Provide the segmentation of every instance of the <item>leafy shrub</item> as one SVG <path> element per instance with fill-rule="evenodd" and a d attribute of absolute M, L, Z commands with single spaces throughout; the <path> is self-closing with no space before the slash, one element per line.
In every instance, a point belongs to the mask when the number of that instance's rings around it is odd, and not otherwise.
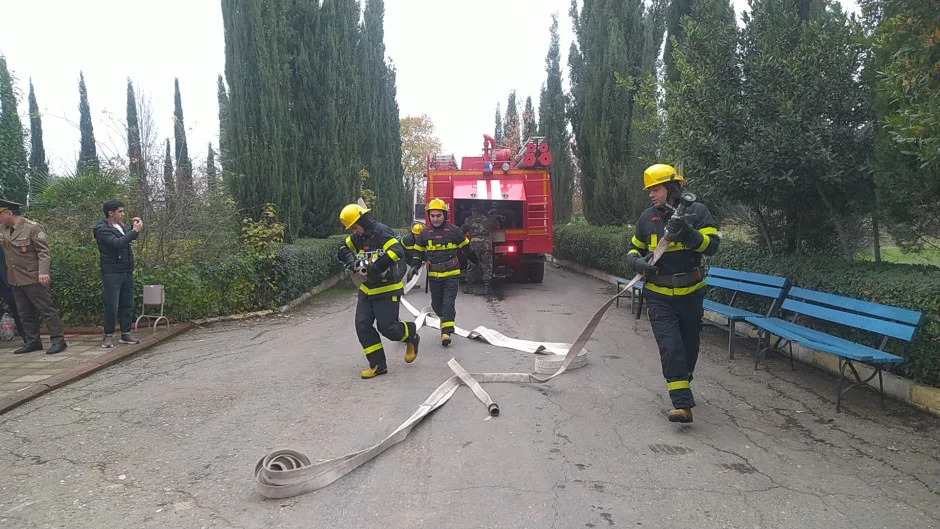
<path fill-rule="evenodd" d="M 283 304 L 297 298 L 328 278 L 332 275 L 342 271 L 342 266 L 336 258 L 336 251 L 346 236 L 335 236 L 325 239 L 301 239 L 292 245 L 283 245 L 278 247 L 275 253 L 274 272 L 277 294 L 277 304 Z"/>
<path fill-rule="evenodd" d="M 911 344 L 894 339 L 889 348 L 891 352 L 905 358 L 905 362 L 896 367 L 897 372 L 919 382 L 940 388 L 940 267 L 889 263 L 846 262 L 836 255 L 800 256 L 770 256 L 756 245 L 725 240 L 716 255 L 706 260 L 709 265 L 767 274 L 790 277 L 792 283 L 801 287 L 918 311 L 924 314 L 924 324 Z M 630 279 L 635 274 L 626 266 L 625 255 L 633 229 L 570 225 L 555 227 L 554 256 Z M 819 330 L 877 347 L 869 333 L 851 331 L 842 326 L 814 320 L 811 325 Z M 709 289 L 707 297 L 726 303 L 730 294 L 719 289 Z"/>

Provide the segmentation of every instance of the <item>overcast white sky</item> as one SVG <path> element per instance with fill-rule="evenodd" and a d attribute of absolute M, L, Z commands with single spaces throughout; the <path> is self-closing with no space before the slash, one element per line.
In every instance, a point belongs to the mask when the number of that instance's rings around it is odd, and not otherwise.
<path fill-rule="evenodd" d="M 190 153 L 195 162 L 204 162 L 208 143 L 218 144 L 217 74 L 224 73 L 224 42 L 220 3 L 216 0 L 164 0 L 158 4 L 127 0 L 0 0 L 0 53 L 6 56 L 22 96 L 19 109 L 26 127 L 28 82 L 32 77 L 43 119 L 45 149 L 54 171 L 73 171 L 79 146 L 77 85 L 80 70 L 84 71 L 100 158 L 127 153 L 124 137 L 127 77 L 151 97 L 160 137 L 173 137 L 173 79 L 179 77 Z M 446 0 L 386 0 L 386 51 L 398 70 L 398 98 L 401 116 L 427 114 L 433 119 L 446 152 L 462 156 L 480 153 L 483 133 L 493 132 L 495 106 L 499 101 L 504 109 L 509 90 L 517 89 L 520 113 L 526 97 L 530 95 L 537 110 L 539 90 L 545 78 L 544 59 L 548 48 L 551 13 L 560 13 L 562 64 L 567 85 L 567 54 L 573 36 L 567 12 L 571 0 L 477 0 L 471 3 Z M 746 8 L 747 0 L 733 0 L 737 13 Z M 842 0 L 852 10 L 858 9 L 855 0 Z"/>

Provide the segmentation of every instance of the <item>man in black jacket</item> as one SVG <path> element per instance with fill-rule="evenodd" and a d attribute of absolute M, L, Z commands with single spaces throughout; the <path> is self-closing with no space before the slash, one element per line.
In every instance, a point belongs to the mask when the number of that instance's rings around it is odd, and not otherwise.
<path fill-rule="evenodd" d="M 98 222 L 93 231 L 99 250 L 104 296 L 104 336 L 102 347 L 113 348 L 113 335 L 115 327 L 115 312 L 119 313 L 121 331 L 120 344 L 136 344 L 140 341 L 130 334 L 133 315 L 134 291 L 134 280 L 133 276 L 134 264 L 131 242 L 139 237 L 144 225 L 140 218 L 134 216 L 132 229 L 128 229 L 122 222 L 125 216 L 124 205 L 120 200 L 109 200 L 104 203 L 103 210 L 105 217 Z"/>

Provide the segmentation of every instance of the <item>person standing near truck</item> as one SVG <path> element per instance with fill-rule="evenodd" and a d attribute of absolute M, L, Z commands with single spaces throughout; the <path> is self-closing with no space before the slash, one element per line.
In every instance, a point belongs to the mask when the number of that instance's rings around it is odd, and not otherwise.
<path fill-rule="evenodd" d="M 482 209 L 479 205 L 474 204 L 471 215 L 463 223 L 462 230 L 470 238 L 470 246 L 479 257 L 479 264 L 474 265 L 469 274 L 469 278 L 463 291 L 466 294 L 473 294 L 473 286 L 476 281 L 482 280 L 484 287 L 484 296 L 491 296 L 491 283 L 493 276 L 493 252 L 492 235 L 496 225 L 496 220 L 495 216 L 483 214 Z"/>
<path fill-rule="evenodd" d="M 448 346 L 452 340 L 451 336 L 455 328 L 456 310 L 455 305 L 461 271 L 457 253 L 462 250 L 469 261 L 479 266 L 480 260 L 460 228 L 446 221 L 447 207 L 443 199 L 435 198 L 428 203 L 426 209 L 431 225 L 422 231 L 418 239 L 417 248 L 421 260 L 428 262 L 429 289 L 432 297 L 432 307 L 436 315 L 440 318 L 441 342 L 443 346 Z"/>
<path fill-rule="evenodd" d="M 698 202 L 690 204 L 688 216 L 678 217 L 671 212 L 679 205 L 684 179 L 671 165 L 655 164 L 644 171 L 644 189 L 648 191 L 653 206 L 641 213 L 626 261 L 634 271 L 645 276 L 644 297 L 647 301 L 650 324 L 659 349 L 663 373 L 673 407 L 667 414 L 669 422 L 691 423 L 693 419 L 691 409 L 695 404 L 690 385 L 698 358 L 705 283 L 705 274 L 701 265 L 702 257 L 714 255 L 721 241 L 721 236 L 714 219 L 706 206 Z M 650 263 L 651 256 L 668 230 L 670 237 L 666 251 L 655 265 Z"/>

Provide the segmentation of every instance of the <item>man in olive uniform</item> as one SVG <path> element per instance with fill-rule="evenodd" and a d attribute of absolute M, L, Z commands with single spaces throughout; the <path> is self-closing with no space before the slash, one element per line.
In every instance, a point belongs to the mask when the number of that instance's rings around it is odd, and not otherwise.
<path fill-rule="evenodd" d="M 66 350 L 63 324 L 51 297 L 49 272 L 51 261 L 51 256 L 46 232 L 39 224 L 20 216 L 21 204 L 0 199 L 0 223 L 3 227 L 0 231 L 0 241 L 3 245 L 7 270 L 8 281 L 13 290 L 16 303 L 23 327 L 25 345 L 14 351 L 16 355 L 41 350 L 43 347 L 40 336 L 40 314 L 45 321 L 50 333 L 51 346 L 46 353 L 50 355 L 60 353 Z"/>
<path fill-rule="evenodd" d="M 482 280 L 484 287 L 484 295 L 491 296 L 491 283 L 493 275 L 493 256 L 492 233 L 496 226 L 496 217 L 483 214 L 482 209 L 479 205 L 473 205 L 471 216 L 464 221 L 462 229 L 465 234 L 469 234 L 470 246 L 479 257 L 479 263 L 471 268 L 469 280 L 462 293 L 473 294 L 473 285 L 477 280 Z"/>
<path fill-rule="evenodd" d="M 705 205 L 697 202 L 691 204 L 686 215 L 680 218 L 673 214 L 672 209 L 678 207 L 682 190 L 680 183 L 686 181 L 671 165 L 655 164 L 644 171 L 644 186 L 653 205 L 640 215 L 627 257 L 627 262 L 634 271 L 645 276 L 644 296 L 647 301 L 650 324 L 660 352 L 662 371 L 673 407 L 668 413 L 669 422 L 691 423 L 693 419 L 691 409 L 695 404 L 690 385 L 698 358 L 705 283 L 705 273 L 702 267 L 702 256 L 711 256 L 717 252 L 721 239 L 715 220 Z M 650 259 L 657 246 L 667 244 L 665 252 L 657 263 L 651 264 Z M 670 235 L 668 242 L 662 239 L 667 231 Z"/>
<path fill-rule="evenodd" d="M 422 261 L 428 261 L 429 288 L 432 300 L 432 308 L 440 320 L 442 346 L 448 346 L 451 342 L 451 336 L 455 329 L 456 310 L 455 305 L 461 271 L 457 253 L 462 249 L 468 260 L 478 266 L 481 261 L 472 248 L 460 228 L 446 221 L 448 207 L 442 199 L 436 198 L 430 201 L 426 208 L 431 225 L 422 231 L 417 245 Z"/>
<path fill-rule="evenodd" d="M 352 232 L 338 248 L 337 259 L 364 278 L 359 288 L 355 319 L 356 333 L 366 355 L 370 367 L 361 372 L 361 378 L 370 379 L 387 373 L 387 362 L 380 334 L 390 340 L 407 343 L 404 361 L 409 364 L 416 359 L 420 339 L 414 322 L 406 322 L 399 319 L 400 296 L 404 293 L 402 279 L 395 264 L 405 255 L 405 250 L 389 227 L 372 219 L 368 214 L 370 210 L 357 204 L 348 204 L 340 213 L 339 218 L 345 228 Z"/>

